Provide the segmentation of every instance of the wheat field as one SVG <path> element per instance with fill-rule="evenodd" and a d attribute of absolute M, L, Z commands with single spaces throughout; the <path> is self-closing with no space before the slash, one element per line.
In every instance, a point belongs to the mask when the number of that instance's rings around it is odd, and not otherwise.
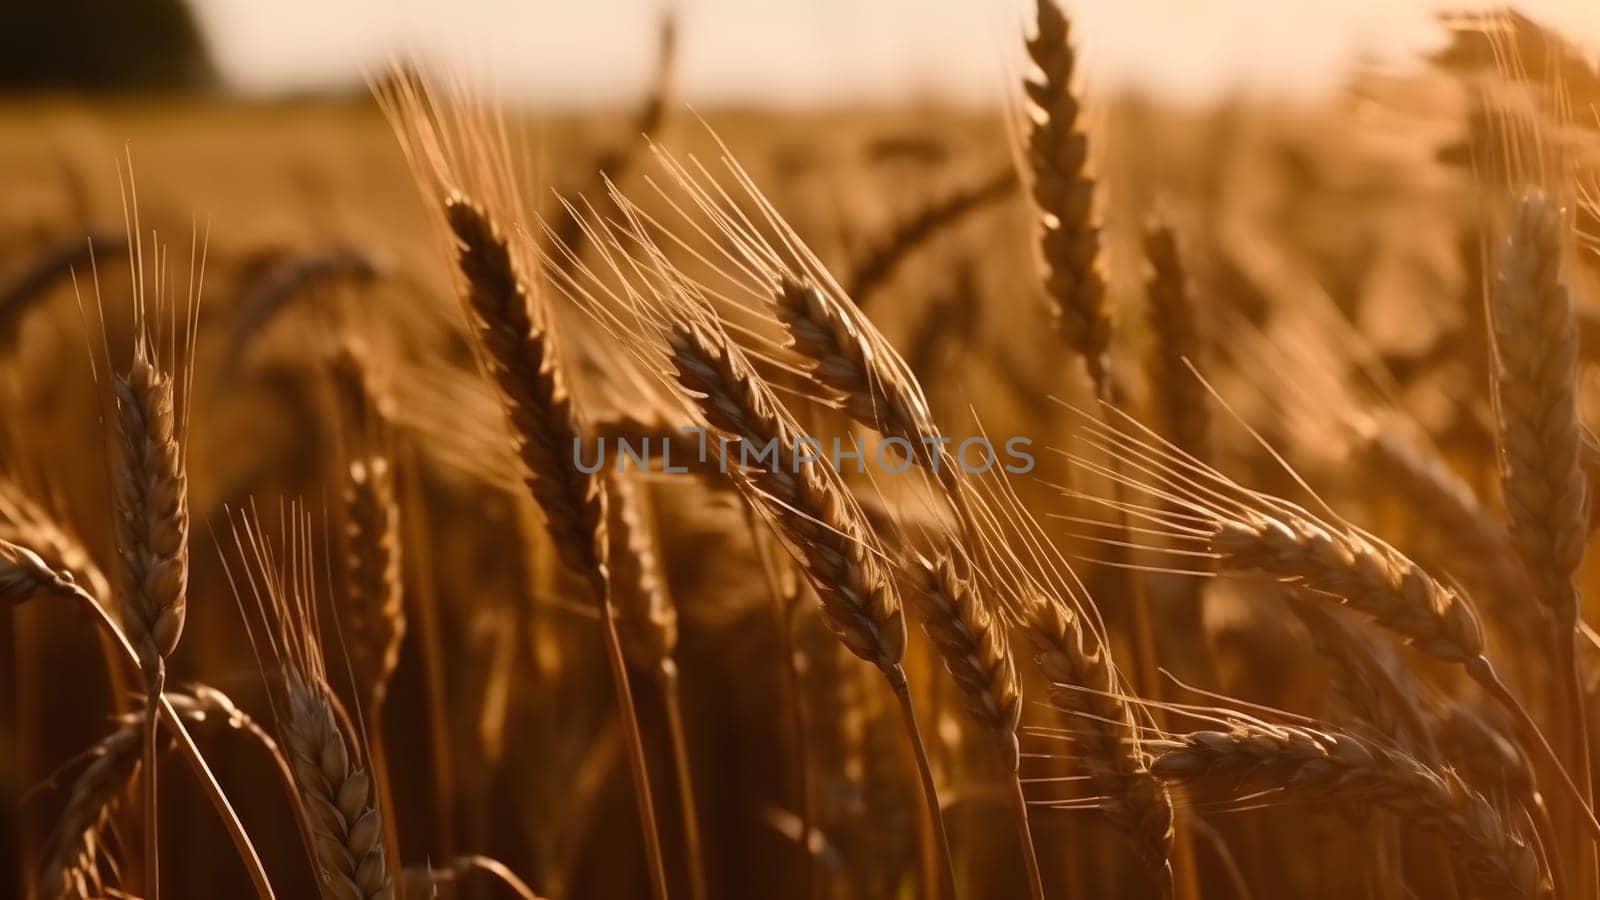
<path fill-rule="evenodd" d="M 492 100 L 449 72 L 398 62 L 353 94 L 288 99 L 8 96 L 0 117 L 0 878 L 15 898 L 1075 898 L 1600 898 L 1593 759 L 1600 740 L 1600 633 L 1585 622 L 1600 576 L 1586 555 L 1597 522 L 1587 480 L 1600 470 L 1600 281 L 1600 70 L 1581 46 L 1515 12 L 1441 16 L 1436 50 L 1407 70 L 1357 66 L 1329 97 L 1194 104 L 1084 85 L 1081 35 L 1054 0 L 1037 0 L 1004 105 L 802 112 L 685 108 L 673 18 L 663 18 L 654 77 L 632 108 L 543 116 Z"/>

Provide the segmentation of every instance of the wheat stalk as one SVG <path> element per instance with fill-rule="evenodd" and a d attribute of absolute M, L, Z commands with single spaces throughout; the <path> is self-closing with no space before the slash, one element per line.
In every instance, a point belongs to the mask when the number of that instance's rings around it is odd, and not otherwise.
<path fill-rule="evenodd" d="M 696 900 L 705 900 L 706 890 L 702 844 L 692 772 L 683 718 L 678 669 L 675 657 L 678 635 L 678 617 L 662 568 L 647 495 L 629 474 L 615 471 L 607 479 L 610 585 L 616 603 L 618 628 L 623 648 L 633 666 L 656 679 L 667 715 L 675 774 L 678 786 L 691 885 Z"/>
<path fill-rule="evenodd" d="M 54 898 L 106 895 L 99 871 L 101 836 L 122 796 L 137 774 L 141 760 L 144 714 L 138 712 L 121 717 L 119 726 L 82 755 L 89 762 L 71 783 L 64 806 L 52 829 L 40 878 L 42 896 Z M 186 692 L 168 692 L 165 698 L 183 721 L 192 723 L 219 722 L 262 739 L 271 753 L 277 750 L 255 722 L 219 690 L 199 684 Z"/>

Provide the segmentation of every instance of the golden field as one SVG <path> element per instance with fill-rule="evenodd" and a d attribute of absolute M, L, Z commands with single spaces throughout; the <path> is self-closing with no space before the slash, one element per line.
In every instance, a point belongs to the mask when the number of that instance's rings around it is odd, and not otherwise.
<path fill-rule="evenodd" d="M 1600 75 L 1578 50 L 1520 17 L 1449 20 L 1444 51 L 1414 72 L 1356 71 L 1334 97 L 1182 107 L 1155 96 L 1080 94 L 1066 22 L 1043 0 L 1014 99 L 1005 109 L 904 108 L 814 112 L 682 109 L 667 64 L 641 107 L 548 117 L 498 109 L 413 71 L 398 71 L 355 97 L 250 103 L 222 98 L 10 97 L 0 110 L 0 755 L 0 860 L 10 897 L 639 897 L 1464 898 L 1600 896 L 1589 767 L 1600 716 L 1588 480 L 1600 467 L 1592 368 L 1600 338 L 1592 205 Z M 617 439 L 672 451 L 688 471 L 585 471 Z M 975 469 L 962 444 L 1020 439 L 1033 465 Z M 801 438 L 864 445 L 859 467 L 802 454 Z M 683 427 L 722 437 L 723 465 L 694 453 Z"/>

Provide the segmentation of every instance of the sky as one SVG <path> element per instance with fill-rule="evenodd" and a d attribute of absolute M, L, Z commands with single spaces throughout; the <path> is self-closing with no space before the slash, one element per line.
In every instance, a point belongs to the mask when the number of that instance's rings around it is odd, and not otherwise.
<path fill-rule="evenodd" d="M 225 77 L 242 90 L 268 94 L 356 82 L 398 54 L 410 54 L 482 80 L 506 96 L 553 108 L 626 101 L 649 83 L 659 0 L 217 0 L 194 0 Z M 1032 0 L 677 0 L 681 15 L 681 91 L 687 103 L 706 105 L 749 101 L 807 105 L 891 101 L 936 94 L 971 102 L 994 102 L 1005 96 L 1021 66 L 1020 35 L 1031 17 Z M 1240 86 L 1267 93 L 1311 92 L 1334 85 L 1352 62 L 1363 57 L 1402 64 L 1438 39 L 1429 2 L 1403 0 L 1068 0 L 1090 79 L 1097 85 L 1147 87 L 1167 95 L 1200 101 Z M 1519 8 L 1593 46 L 1600 45 L 1600 3 L 1593 0 L 1523 0 Z"/>

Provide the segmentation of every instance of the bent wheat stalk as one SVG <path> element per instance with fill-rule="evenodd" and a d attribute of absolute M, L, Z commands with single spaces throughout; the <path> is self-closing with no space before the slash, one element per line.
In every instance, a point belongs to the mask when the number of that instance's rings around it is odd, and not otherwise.
<path fill-rule="evenodd" d="M 163 693 L 157 697 L 157 714 L 160 721 L 173 732 L 178 750 L 199 781 L 204 792 L 222 821 L 259 898 L 271 900 L 275 895 L 258 853 L 237 814 L 202 753 L 184 725 L 182 717 L 170 699 Z M 46 592 L 72 600 L 93 621 L 100 633 L 121 651 L 121 659 L 132 669 L 139 669 L 139 653 L 125 635 L 116 618 L 97 600 L 76 583 L 67 572 L 49 572 Z M 5 573 L 20 557 L 35 590 L 39 584 L 41 560 L 39 555 L 0 540 L 0 573 Z"/>

